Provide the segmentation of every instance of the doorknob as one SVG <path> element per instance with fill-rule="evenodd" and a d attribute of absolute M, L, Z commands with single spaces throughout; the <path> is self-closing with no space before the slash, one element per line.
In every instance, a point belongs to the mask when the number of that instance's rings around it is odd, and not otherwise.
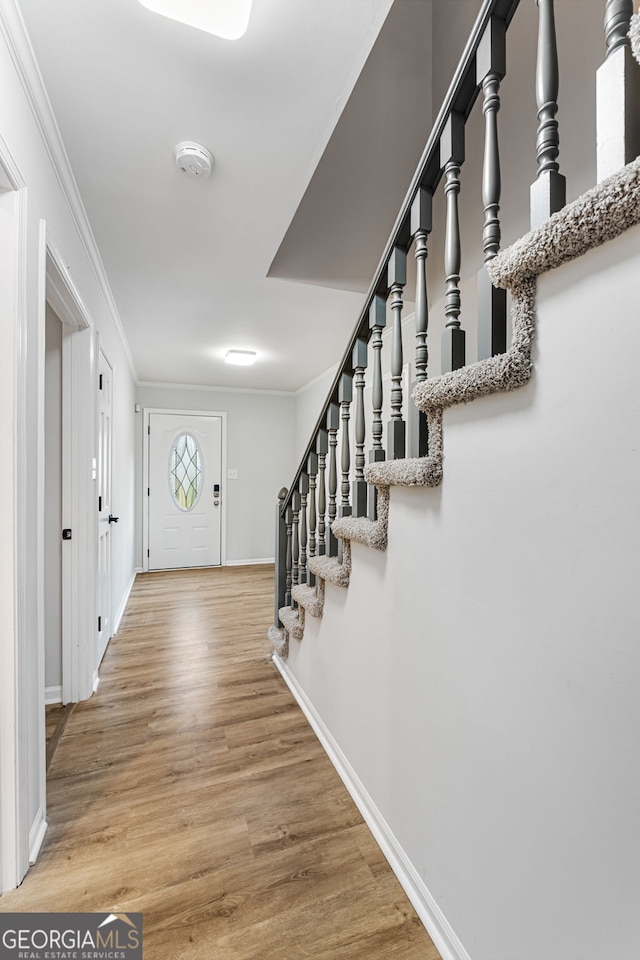
<path fill-rule="evenodd" d="M 114 516 L 110 514 L 108 518 L 108 522 L 111 524 L 112 523 L 116 523 L 119 521 L 119 517 Z"/>

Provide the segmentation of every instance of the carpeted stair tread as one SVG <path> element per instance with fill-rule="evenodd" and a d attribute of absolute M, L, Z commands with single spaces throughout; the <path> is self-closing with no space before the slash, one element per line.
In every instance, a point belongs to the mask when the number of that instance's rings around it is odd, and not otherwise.
<path fill-rule="evenodd" d="M 273 647 L 274 653 L 284 658 L 288 657 L 288 635 L 285 629 L 273 625 L 269 627 L 267 636 Z"/>
<path fill-rule="evenodd" d="M 349 540 L 345 540 L 343 544 L 343 556 L 341 564 L 336 558 L 324 556 L 316 557 L 311 558 L 308 563 L 309 570 L 317 576 L 338 586 L 347 588 L 349 584 L 351 569 L 351 549 Z"/>
<path fill-rule="evenodd" d="M 299 607 L 303 607 L 310 616 L 317 617 L 322 616 L 324 604 L 325 590 L 325 581 L 319 578 L 317 586 L 310 586 L 305 584 L 297 585 L 292 588 L 292 597 L 297 602 Z"/>
<path fill-rule="evenodd" d="M 287 634 L 297 640 L 301 640 L 304 632 L 304 608 L 294 608 L 289 605 L 279 609 L 279 618 Z"/>

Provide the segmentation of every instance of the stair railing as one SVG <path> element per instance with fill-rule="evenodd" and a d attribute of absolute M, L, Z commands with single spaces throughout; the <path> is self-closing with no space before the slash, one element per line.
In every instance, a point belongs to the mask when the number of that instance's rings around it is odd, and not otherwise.
<path fill-rule="evenodd" d="M 482 174 L 482 246 L 484 263 L 477 278 L 477 318 L 478 360 L 507 350 L 507 303 L 505 291 L 492 287 L 485 264 L 499 253 L 501 238 L 500 212 L 501 179 L 498 119 L 501 83 L 506 73 L 506 36 L 520 0 L 484 0 L 376 271 L 359 316 L 290 488 L 280 491 L 276 512 L 276 553 L 275 626 L 279 626 L 279 608 L 296 605 L 291 589 L 298 584 L 314 584 L 306 559 L 315 556 L 341 557 L 341 544 L 330 527 L 336 517 L 352 516 L 376 519 L 376 489 L 365 482 L 367 422 L 369 426 L 369 462 L 425 456 L 428 452 L 427 420 L 404 394 L 402 320 L 407 280 L 407 257 L 412 248 L 415 259 L 415 384 L 427 379 L 429 307 L 426 267 L 436 191 L 442 180 L 445 201 L 444 228 L 445 324 L 441 345 L 443 374 L 466 365 L 466 334 L 461 322 L 461 243 L 459 209 L 465 151 L 465 126 L 480 93 L 484 118 L 484 150 Z M 634 97 L 640 102 L 640 67 L 630 64 L 629 22 L 633 13 L 633 0 L 604 0 L 605 62 L 598 71 L 598 178 L 606 176 L 640 153 L 640 111 L 627 107 Z M 559 168 L 558 88 L 559 70 L 553 0 L 527 0 L 536 3 L 539 11 L 535 87 L 537 104 L 536 177 L 530 192 L 531 227 L 537 226 L 565 205 L 566 185 Z M 389 411 L 385 440 L 382 346 L 389 313 L 391 341 Z M 365 373 L 370 387 L 370 419 L 365 411 Z M 608 100 L 616 99 L 615 120 Z M 407 419 L 412 421 L 407 447 Z"/>

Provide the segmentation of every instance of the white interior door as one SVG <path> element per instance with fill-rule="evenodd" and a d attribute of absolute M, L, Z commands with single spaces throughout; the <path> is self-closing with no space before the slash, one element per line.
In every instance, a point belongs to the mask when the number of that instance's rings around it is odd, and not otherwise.
<path fill-rule="evenodd" d="M 112 523 L 117 522 L 112 512 L 112 369 L 101 350 L 99 357 L 98 425 L 98 462 L 97 469 L 98 491 L 98 609 L 97 664 L 101 661 L 112 633 Z"/>
<path fill-rule="evenodd" d="M 148 497 L 149 519 L 149 570 L 219 565 L 221 561 L 222 422 L 220 417 L 199 415 L 152 413 L 149 417 L 149 480 Z"/>

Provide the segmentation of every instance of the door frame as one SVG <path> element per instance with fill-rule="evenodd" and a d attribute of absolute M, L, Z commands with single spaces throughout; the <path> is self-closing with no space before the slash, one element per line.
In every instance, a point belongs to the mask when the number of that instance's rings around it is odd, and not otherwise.
<path fill-rule="evenodd" d="M 25 485 L 18 482 L 20 476 L 24 477 L 27 463 L 27 190 L 26 185 L 3 140 L 0 136 L 0 190 L 14 195 L 12 213 L 12 277 L 5 305 L 12 322 L 9 326 L 10 345 L 0 358 L 4 397 L 0 412 L 15 437 L 15 458 L 8 473 L 9 495 L 0 506 L 0 523 L 3 533 L 0 543 L 1 596 L 3 611 L 0 642 L 2 669 L 0 673 L 0 893 L 17 887 L 28 869 L 30 856 L 36 853 L 45 833 L 44 734 L 44 717 L 41 742 L 34 743 L 29 734 L 28 715 L 28 678 L 36 670 L 44 714 L 44 665 L 40 650 L 36 647 L 35 660 L 29 647 L 28 614 L 25 591 L 18 588 L 27 571 L 27 527 L 32 505 Z M 38 750 L 39 808 L 32 825 L 28 823 L 28 790 L 27 771 L 33 750 Z"/>
<path fill-rule="evenodd" d="M 165 414 L 169 415 L 215 417 L 221 419 L 221 476 L 224 494 L 222 501 L 221 528 L 220 565 L 226 566 L 227 496 L 227 413 L 209 410 L 199 410 L 167 408 L 144 407 L 142 420 L 143 428 L 142 440 L 143 460 L 141 499 L 143 524 L 142 533 L 142 566 L 143 572 L 149 572 L 149 515 L 147 491 L 150 487 L 149 462 L 149 445 L 148 441 L 150 421 L 150 414 Z"/>
<path fill-rule="evenodd" d="M 111 383 L 109 428 L 110 432 L 109 447 L 109 474 L 110 506 L 113 510 L 113 457 L 114 367 L 103 345 L 98 337 L 97 355 L 96 408 L 96 487 L 94 491 L 93 508 L 95 512 L 96 550 L 98 556 L 100 549 L 99 538 L 100 513 L 98 509 L 99 485 L 101 428 L 99 420 L 100 414 L 100 363 L 102 359 L 110 371 Z M 96 568 L 96 618 L 94 618 L 95 646 L 92 681 L 93 690 L 97 689 L 99 680 L 98 675 L 99 667 L 111 639 L 115 634 L 115 622 L 113 576 L 113 529 L 109 532 L 109 584 L 108 619 L 110 635 L 102 646 L 97 617 L 103 612 L 99 606 L 101 591 L 99 562 Z"/>
<path fill-rule="evenodd" d="M 47 301 L 61 321 L 63 330 L 62 353 L 62 527 L 71 529 L 73 538 L 62 546 L 62 703 L 78 702 L 89 698 L 93 692 L 96 585 L 96 532 L 94 523 L 96 339 L 92 320 L 47 228 L 46 221 L 40 222 L 41 266 L 40 288 L 39 361 L 43 366 L 39 374 L 39 450 L 42 466 L 39 472 L 38 514 L 40 583 L 39 602 L 40 645 L 44 656 L 44 343 Z"/>

